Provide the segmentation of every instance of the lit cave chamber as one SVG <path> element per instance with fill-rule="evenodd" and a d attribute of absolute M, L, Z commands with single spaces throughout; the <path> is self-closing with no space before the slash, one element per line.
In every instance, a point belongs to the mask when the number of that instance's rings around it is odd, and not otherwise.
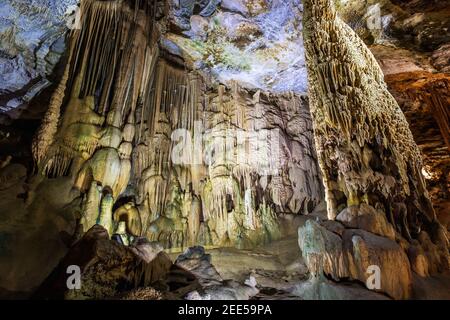
<path fill-rule="evenodd" d="M 450 5 L 446 1 L 378 0 L 84 0 L 45 1 L 41 0 L 0 1 L 0 297 L 10 299 L 188 299 L 450 299 L 449 247 L 450 199 Z M 68 268 L 77 266 L 81 273 L 80 286 L 68 286 Z"/>

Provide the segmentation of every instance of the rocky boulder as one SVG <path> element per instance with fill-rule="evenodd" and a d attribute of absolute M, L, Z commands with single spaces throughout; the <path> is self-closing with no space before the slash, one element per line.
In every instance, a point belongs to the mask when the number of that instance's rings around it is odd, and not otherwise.
<path fill-rule="evenodd" d="M 443 45 L 433 52 L 432 57 L 433 64 L 436 69 L 442 72 L 449 73 L 450 73 L 450 43 Z"/>
<path fill-rule="evenodd" d="M 163 251 L 156 254 L 149 254 L 153 249 L 151 244 L 141 242 L 136 246 L 127 247 L 109 239 L 108 233 L 103 227 L 96 225 L 87 232 L 81 240 L 77 242 L 35 293 L 33 298 L 40 299 L 102 299 L 115 297 L 124 292 L 130 291 L 141 287 L 145 288 L 158 281 L 166 278 L 172 265 L 170 258 Z M 81 288 L 73 290 L 68 289 L 69 278 L 74 269 L 73 265 L 81 270 Z"/>
<path fill-rule="evenodd" d="M 330 276 L 337 281 L 341 278 L 348 277 L 349 273 L 348 266 L 345 259 L 342 243 L 342 239 L 340 235 L 335 233 L 323 225 L 313 220 L 308 220 L 303 227 L 300 227 L 298 232 L 299 236 L 298 239 L 300 248 L 307 266 L 312 275 L 319 276 L 323 273 Z"/>
<path fill-rule="evenodd" d="M 371 274 L 376 270 L 380 272 L 380 287 L 370 288 L 377 292 L 383 292 L 396 299 L 407 299 L 411 296 L 412 275 L 409 260 L 403 249 L 394 241 L 360 229 L 346 229 L 341 236 L 331 230 L 341 230 L 337 228 L 330 229 L 328 224 L 323 224 L 319 222 L 308 220 L 303 227 L 299 227 L 299 245 L 306 263 L 312 275 L 320 277 L 324 274 L 337 281 L 344 279 L 358 280 L 364 283 L 369 287 Z"/>
<path fill-rule="evenodd" d="M 233 11 L 231 12 L 236 12 L 245 16 L 254 16 L 260 14 L 268 9 L 268 1 L 264 0 L 221 0 L 221 7 L 226 10 Z"/>
<path fill-rule="evenodd" d="M 352 206 L 345 209 L 337 216 L 337 221 L 341 222 L 344 225 L 349 228 L 366 230 L 374 234 L 391 239 L 391 240 L 395 240 L 395 231 L 391 224 L 387 220 L 385 214 L 382 212 L 377 210 L 371 206 L 366 204 L 362 204 L 357 206 Z"/>
<path fill-rule="evenodd" d="M 204 247 L 193 247 L 188 249 L 181 255 L 177 259 L 175 263 L 176 266 L 188 271 L 196 276 L 202 288 L 198 290 L 191 291 L 184 297 L 188 300 L 247 300 L 259 293 L 259 291 L 256 287 L 256 280 L 252 277 L 243 284 L 230 280 L 223 280 L 220 275 L 211 263 L 211 256 L 205 253 Z"/>
<path fill-rule="evenodd" d="M 205 17 L 211 16 L 214 12 L 221 0 L 180 0 L 176 1 L 172 0 L 173 1 L 168 1 L 169 15 L 169 20 L 171 24 L 171 29 L 180 31 L 183 30 L 185 31 L 190 29 L 190 17 L 195 14 Z"/>
<path fill-rule="evenodd" d="M 355 230 L 346 230 L 343 237 L 343 249 L 346 255 L 349 271 L 350 278 L 359 280 L 366 283 L 375 270 L 381 271 L 380 278 L 380 288 L 375 288 L 375 291 L 383 292 L 396 299 L 407 299 L 411 296 L 412 282 L 412 276 L 410 264 L 407 255 L 400 245 L 390 239 L 378 236 L 366 231 L 357 229 Z"/>

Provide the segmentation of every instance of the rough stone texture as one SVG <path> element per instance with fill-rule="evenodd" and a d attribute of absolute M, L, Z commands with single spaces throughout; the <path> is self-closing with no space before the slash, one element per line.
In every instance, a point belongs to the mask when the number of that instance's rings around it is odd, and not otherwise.
<path fill-rule="evenodd" d="M 328 210 L 328 218 L 343 221 L 348 227 L 361 229 L 344 231 L 342 238 L 318 225 L 308 225 L 299 231 L 299 243 L 308 264 L 315 274 L 328 273 L 336 279 L 349 277 L 365 281 L 363 276 L 370 265 L 377 265 L 382 269 L 384 285 L 382 289 L 394 298 L 404 299 L 411 296 L 411 278 L 410 264 L 405 251 L 407 241 L 411 244 L 424 237 L 422 246 L 432 257 L 425 263 L 423 255 L 412 261 L 419 273 L 426 274 L 426 263 L 443 270 L 448 268 L 448 242 L 445 231 L 436 218 L 425 184 L 419 150 L 413 139 L 409 126 L 397 103 L 387 90 L 382 71 L 372 54 L 362 41 L 337 15 L 333 1 L 327 0 L 305 1 L 304 28 L 306 55 L 309 74 L 309 92 L 319 161 L 324 181 Z M 368 230 L 398 241 L 402 246 L 390 239 L 373 235 Z M 397 270 L 402 270 L 401 279 L 395 278 Z M 426 234 L 431 234 L 431 241 Z"/>
<path fill-rule="evenodd" d="M 190 17 L 195 14 L 199 14 L 201 16 L 210 16 L 215 10 L 220 2 L 220 0 L 169 0 L 168 3 L 169 20 L 171 24 L 171 27 L 180 30 L 190 30 Z"/>
<path fill-rule="evenodd" d="M 395 241 L 378 236 L 363 230 L 346 229 L 342 236 L 336 234 L 317 222 L 309 220 L 305 225 L 299 229 L 299 245 L 308 268 L 313 275 L 320 278 L 323 273 L 337 281 L 348 278 L 366 283 L 370 275 L 368 271 L 370 266 L 378 266 L 381 271 L 381 288 L 376 291 L 383 292 L 396 299 L 408 299 L 411 295 L 412 277 L 409 260 L 402 248 Z"/>
<path fill-rule="evenodd" d="M 336 280 L 348 277 L 349 275 L 349 267 L 343 249 L 341 236 L 329 230 L 325 227 L 314 221 L 307 221 L 304 227 L 299 228 L 298 235 L 299 246 L 308 268 L 312 275 L 316 276 L 320 276 L 324 273 L 331 276 Z"/>
<path fill-rule="evenodd" d="M 357 229 L 363 229 L 380 236 L 386 237 L 392 240 L 395 240 L 395 231 L 391 224 L 388 221 L 383 211 L 377 210 L 370 206 L 363 203 L 358 206 L 352 206 L 348 207 L 341 212 L 335 219 L 343 224 L 348 228 Z"/>
<path fill-rule="evenodd" d="M 188 66 L 213 76 L 211 80 L 230 86 L 236 80 L 244 89 L 269 91 L 277 93 L 282 93 L 290 91 L 301 93 L 306 91 L 306 73 L 301 34 L 302 7 L 299 0 L 275 0 L 269 1 L 253 0 L 222 1 L 221 5 L 225 10 L 216 10 L 209 16 L 203 16 L 201 20 L 201 33 L 198 28 L 199 18 L 190 19 L 191 26 L 186 16 L 186 25 L 181 33 L 178 29 L 169 28 L 173 19 L 169 17 L 168 33 L 163 34 L 162 42 L 171 44 L 164 47 L 171 55 L 182 56 Z"/>
<path fill-rule="evenodd" d="M 126 3 L 118 4 L 86 0 L 82 5 L 82 17 L 94 17 L 97 12 L 105 16 L 88 26 L 86 20 L 81 29 L 74 32 L 66 72 L 54 94 L 46 115 L 33 143 L 33 151 L 40 173 L 48 177 L 69 176 L 74 180 L 74 189 L 86 195 L 81 222 L 85 231 L 98 221 L 112 235 L 118 227 L 120 216 L 125 217 L 127 230 L 134 236 L 145 236 L 153 241 L 159 241 L 167 248 L 185 248 L 194 244 L 248 248 L 280 237 L 277 214 L 310 213 L 323 197 L 312 139 L 312 125 L 305 97 L 291 93 L 279 94 L 246 90 L 234 81 L 229 87 L 212 84 L 198 72 L 187 72 L 171 64 L 162 57 L 148 33 L 154 23 L 143 9 L 137 24 L 131 17 L 131 12 Z M 84 31 L 94 36 L 102 32 L 109 34 L 114 32 L 114 22 L 124 29 L 133 24 L 140 27 L 127 38 L 133 43 L 115 64 L 117 71 L 110 67 L 114 53 L 126 40 L 106 37 L 98 43 L 85 36 Z M 129 209 L 111 219 L 114 204 L 122 197 L 130 200 Z M 110 55 L 95 55 L 99 46 L 109 48 Z M 91 59 L 97 61 L 98 68 L 92 70 L 87 67 Z M 107 29 L 103 29 L 104 24 L 118 17 Z M 120 75 L 117 81 L 111 82 L 115 71 Z M 81 49 L 84 59 L 73 53 Z M 113 92 L 112 101 L 108 100 L 109 92 Z"/>
<path fill-rule="evenodd" d="M 428 72 L 433 73 L 435 70 L 428 57 L 423 53 L 417 52 L 417 51 L 396 46 L 393 44 L 388 43 L 381 45 L 373 45 L 369 47 L 371 51 L 377 60 L 387 81 L 392 75 L 404 73 L 423 72 Z M 388 89 L 390 85 L 388 81 Z"/>
<path fill-rule="evenodd" d="M 423 155 L 424 163 L 422 171 L 425 176 L 436 213 L 442 224 L 448 229 L 450 221 L 450 182 L 449 178 L 450 170 L 450 125 L 450 116 L 449 112 L 450 98 L 449 92 L 450 78 L 447 74 L 418 71 L 416 72 L 404 72 L 387 76 L 386 80 L 392 93 L 405 113 L 416 141 Z"/>
<path fill-rule="evenodd" d="M 443 45 L 435 51 L 433 52 L 432 57 L 432 61 L 435 68 L 441 72 L 450 73 L 450 44 L 448 43 Z"/>
<path fill-rule="evenodd" d="M 252 16 L 260 14 L 268 9 L 269 1 L 263 0 L 222 0 L 221 3 L 221 7 L 225 9 L 230 11 L 237 12 L 245 16 L 253 15 Z"/>
<path fill-rule="evenodd" d="M 343 248 L 347 255 L 349 267 L 349 273 L 352 278 L 363 281 L 367 280 L 370 265 L 371 266 L 378 266 L 381 271 L 381 288 L 379 291 L 384 292 L 396 299 L 406 299 L 411 296 L 412 282 L 412 274 L 408 258 L 402 247 L 392 240 L 382 237 L 377 236 L 363 230 L 346 230 L 343 236 Z"/>
<path fill-rule="evenodd" d="M 408 240 L 417 237 L 421 228 L 433 234 L 440 227 L 431 204 L 422 173 L 422 164 L 420 152 L 409 129 L 408 124 L 397 103 L 387 90 L 382 72 L 374 57 L 364 44 L 355 34 L 336 14 L 332 1 L 319 0 L 315 2 L 305 2 L 305 44 L 309 73 L 311 110 L 315 127 L 316 144 L 326 192 L 329 219 L 334 219 L 343 208 L 365 203 L 383 211 L 392 225 Z"/>
<path fill-rule="evenodd" d="M 65 49 L 65 40 L 64 36 L 67 30 L 65 16 L 67 8 L 76 4 L 76 0 L 57 1 L 53 0 L 25 0 L 13 1 L 1 0 L 0 5 L 0 103 L 0 113 L 9 110 L 29 101 L 44 88 L 50 84 L 46 78 L 52 71 Z M 18 93 L 16 98 L 10 95 L 22 89 L 23 93 Z"/>
<path fill-rule="evenodd" d="M 188 300 L 247 300 L 259 293 L 253 280 L 243 285 L 233 280 L 224 281 L 211 263 L 211 256 L 205 253 L 204 248 L 200 247 L 194 247 L 186 250 L 183 254 L 179 256 L 175 262 L 176 265 L 192 273 L 197 277 L 202 289 L 198 291 L 193 291 L 188 293 L 185 298 Z"/>
<path fill-rule="evenodd" d="M 343 18 L 368 45 L 373 43 L 384 44 L 392 42 L 401 46 L 408 43 L 410 45 L 404 47 L 414 47 L 422 51 L 434 51 L 440 46 L 449 42 L 448 30 L 450 22 L 450 4 L 446 1 L 425 1 L 369 0 L 365 1 L 353 0 L 336 0 L 337 8 L 341 17 Z"/>
<path fill-rule="evenodd" d="M 137 24 L 136 34 L 123 32 L 120 41 L 107 34 L 98 43 L 72 32 L 73 45 L 67 49 L 68 67 L 51 80 L 47 74 L 55 64 L 63 48 L 61 38 L 46 51 L 53 37 L 42 39 L 43 30 L 48 28 L 39 22 L 51 20 L 50 33 L 54 31 L 53 22 L 63 26 L 61 15 L 47 15 L 55 8 L 52 1 L 16 1 L 5 6 L 22 6 L 38 2 L 44 9 L 32 17 L 0 17 L 1 34 L 2 43 L 20 53 L 12 59 L 10 55 L 0 55 L 2 75 L 12 70 L 12 79 L 2 83 L 22 85 L 43 70 L 50 81 L 59 82 L 59 87 L 47 87 L 28 108 L 22 104 L 49 84 L 45 81 L 2 96 L 0 105 L 8 104 L 8 112 L 0 114 L 0 210 L 4 222 L 0 227 L 0 272 L 8 276 L 0 279 L 0 296 L 24 296 L 45 278 L 75 239 L 98 222 L 124 244 L 144 236 L 162 243 L 130 248 L 149 262 L 164 246 L 178 249 L 197 244 L 253 248 L 286 234 L 279 223 L 289 224 L 297 218 L 296 214 L 315 214 L 315 207 L 322 196 L 313 143 L 312 124 L 306 97 L 306 72 L 301 38 L 302 4 L 298 1 L 161 1 L 153 8 L 142 6 L 135 21 L 128 5 L 85 0 L 86 17 L 99 14 L 86 29 L 91 36 L 110 22 L 124 31 Z M 443 1 L 345 1 L 339 12 L 367 43 L 377 43 L 370 48 L 380 63 L 390 89 L 403 110 L 424 157 L 424 172 L 439 220 L 448 226 L 448 151 L 445 149 L 448 34 L 444 32 L 448 19 Z M 259 175 L 258 165 L 248 167 L 217 162 L 202 166 L 174 165 L 169 156 L 172 150 L 170 136 L 183 127 L 195 133 L 194 120 L 202 119 L 205 127 L 199 132 L 220 137 L 222 145 L 230 127 L 248 132 L 280 128 L 282 174 L 265 177 Z M 422 222 L 404 220 L 405 207 L 393 204 L 394 217 L 378 214 L 384 209 L 375 205 L 376 209 L 352 210 L 364 203 L 336 210 L 348 228 L 361 228 L 393 239 L 392 225 L 398 233 L 394 237 L 408 255 L 412 270 L 423 278 L 448 269 L 446 232 L 436 225 L 435 231 L 414 228 Z M 200 289 L 191 298 L 207 298 L 193 274 L 171 270 L 175 283 L 183 282 L 182 290 L 170 293 L 177 298 Z M 382 30 L 367 30 L 365 13 L 373 5 L 381 5 Z M 29 139 L 35 133 L 29 118 L 41 120 L 41 111 L 49 107 L 32 148 L 40 174 L 34 176 Z M 32 27 L 37 32 L 26 33 L 27 43 L 37 49 L 37 56 L 22 45 L 22 33 L 1 33 L 2 26 Z M 157 288 L 139 288 L 129 295 L 156 297 L 171 291 L 164 282 Z M 327 220 L 321 224 L 339 238 L 350 231 L 342 223 Z M 320 297 L 333 296 L 340 290 L 330 286 L 319 286 Z M 278 281 L 254 271 L 258 283 L 274 285 Z M 229 297 L 250 297 L 234 291 L 236 284 L 221 284 L 231 290 Z M 414 239 L 409 243 L 400 236 L 414 229 Z M 367 161 L 371 154 L 365 148 L 360 157 Z M 382 250 L 374 249 L 381 260 L 386 258 Z M 357 243 L 364 249 L 372 238 Z M 77 59 L 71 53 L 82 47 Z M 44 97 L 54 90 L 53 99 Z M 273 287 L 284 289 L 287 283 Z"/>
<path fill-rule="evenodd" d="M 316 277 L 312 277 L 309 281 L 299 283 L 293 292 L 294 294 L 300 296 L 304 300 L 353 300 L 351 301 L 360 300 L 388 300 L 389 298 L 382 294 L 366 290 L 365 288 L 356 284 L 348 283 L 344 283 L 340 284 L 326 279 L 320 279 Z"/>
<path fill-rule="evenodd" d="M 159 280 L 165 279 L 172 265 L 169 257 L 164 253 L 160 253 L 151 260 L 146 261 L 140 256 L 135 254 L 131 247 L 123 246 L 109 239 L 107 231 L 102 227 L 97 225 L 88 231 L 81 240 L 74 245 L 60 263 L 39 288 L 33 296 L 38 299 L 102 299 L 114 297 L 121 292 L 128 291 L 140 287 L 147 287 Z M 68 267 L 74 265 L 79 266 L 81 270 L 81 290 L 69 290 L 66 284 L 68 276 L 67 271 Z"/>
<path fill-rule="evenodd" d="M 404 112 L 423 157 L 424 163 L 423 169 L 434 208 L 439 219 L 447 227 L 449 219 L 448 199 L 449 187 L 447 180 L 449 167 L 448 162 L 449 151 L 445 146 L 449 129 L 445 127 L 448 117 L 443 110 L 448 109 L 446 74 L 436 74 L 448 72 L 450 35 L 448 31 L 450 19 L 450 3 L 446 1 L 407 1 L 398 0 L 388 1 L 371 0 L 367 1 L 336 1 L 340 15 L 367 44 L 374 44 L 370 48 L 382 68 L 388 88 Z M 380 20 L 375 19 L 376 13 L 380 14 Z"/>
<path fill-rule="evenodd" d="M 20 298 L 27 298 L 31 291 L 35 289 L 55 267 L 59 261 L 67 252 L 67 248 L 72 243 L 75 230 L 78 203 L 69 194 L 72 183 L 64 178 L 47 181 L 43 181 L 38 178 L 31 181 L 22 175 L 25 171 L 25 167 L 15 164 L 9 166 L 15 166 L 14 175 L 9 175 L 8 179 L 10 187 L 0 191 L 0 202 L 2 222 L 0 226 L 0 237 L 1 241 L 0 252 L 0 294 L 3 299 L 11 295 L 16 295 Z"/>

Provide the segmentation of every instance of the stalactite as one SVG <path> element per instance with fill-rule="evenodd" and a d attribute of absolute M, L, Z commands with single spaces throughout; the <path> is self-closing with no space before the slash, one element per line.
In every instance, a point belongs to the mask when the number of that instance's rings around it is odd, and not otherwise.
<path fill-rule="evenodd" d="M 158 49 L 161 28 L 154 28 L 154 2 L 150 1 L 118 1 L 82 0 L 81 5 L 81 28 L 73 39 L 72 54 L 67 65 L 66 84 L 60 93 L 64 114 L 45 155 L 41 160 L 44 174 L 53 177 L 67 175 L 84 198 L 82 222 L 84 229 L 91 227 L 94 215 L 111 233 L 115 230 L 135 236 L 145 236 L 151 240 L 160 241 L 167 247 L 179 248 L 196 244 L 250 247 L 279 237 L 277 218 L 273 202 L 285 205 L 290 183 L 286 177 L 280 178 L 277 191 L 262 198 L 258 189 L 262 163 L 251 163 L 259 155 L 235 135 L 249 131 L 267 131 L 266 127 L 284 127 L 292 115 L 299 117 L 299 107 L 287 107 L 288 101 L 299 100 L 298 96 L 281 97 L 279 102 L 262 92 L 252 94 L 235 83 L 228 87 L 223 84 L 213 85 L 199 72 L 177 65 Z M 174 130 L 186 129 L 185 138 L 191 139 L 188 149 L 190 162 L 175 165 L 171 155 L 176 142 L 171 139 Z M 204 163 L 204 150 L 211 146 L 216 154 L 210 162 Z M 301 140 L 307 150 L 311 150 L 311 141 L 294 132 L 295 139 Z M 123 206 L 121 200 L 126 196 L 133 200 Z M 115 213 L 111 212 L 113 205 L 121 203 L 120 208 Z M 313 156 L 304 157 L 308 163 L 314 161 Z M 247 155 L 242 159 L 237 158 L 241 151 Z M 274 117 L 269 121 L 264 117 L 265 107 L 269 118 Z M 308 181 L 317 184 L 317 176 Z M 306 188 L 297 192 L 303 197 Z M 283 159 L 292 155 L 283 154 Z"/>
<path fill-rule="evenodd" d="M 334 220 L 349 208 L 358 208 L 365 205 L 382 210 L 397 230 L 399 238 L 403 237 L 406 241 L 411 243 L 428 233 L 432 235 L 441 258 L 432 259 L 431 264 L 448 265 L 448 240 L 440 236 L 443 228 L 437 220 L 427 192 L 424 178 L 421 173 L 422 163 L 421 153 L 414 140 L 406 120 L 399 106 L 387 89 L 382 71 L 371 52 L 357 35 L 338 17 L 333 0 L 304 0 L 304 33 L 309 83 L 309 94 L 314 125 L 314 134 L 326 195 L 329 219 Z"/>
<path fill-rule="evenodd" d="M 70 64 L 67 64 L 61 80 L 51 98 L 49 107 L 43 119 L 40 127 L 32 143 L 32 152 L 37 165 L 40 165 L 47 153 L 55 138 L 55 135 L 57 131 L 60 118 L 61 109 L 64 99 L 68 81 L 70 74 Z M 74 50 L 74 41 L 73 41 L 69 48 L 69 61 L 71 60 Z M 76 34 L 73 38 L 76 39 Z"/>
<path fill-rule="evenodd" d="M 111 194 L 107 194 L 102 197 L 100 206 L 100 210 L 97 223 L 102 226 L 107 230 L 109 235 L 112 236 L 113 232 L 113 215 L 112 210 L 114 202 L 113 198 Z"/>

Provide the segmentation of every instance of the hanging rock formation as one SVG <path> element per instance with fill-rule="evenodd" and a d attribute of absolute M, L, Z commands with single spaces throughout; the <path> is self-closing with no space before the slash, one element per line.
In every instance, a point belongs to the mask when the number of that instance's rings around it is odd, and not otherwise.
<path fill-rule="evenodd" d="M 34 156 L 40 173 L 49 178 L 66 176 L 73 180 L 73 193 L 79 193 L 83 201 L 80 222 L 85 232 L 97 222 L 107 229 L 110 235 L 126 231 L 131 236 L 144 236 L 153 241 L 159 241 L 167 248 L 180 249 L 191 245 L 252 247 L 281 237 L 278 214 L 309 214 L 323 197 L 312 139 L 312 127 L 306 97 L 292 93 L 274 94 L 257 90 L 246 90 L 236 82 L 230 82 L 227 86 L 215 83 L 198 71 L 187 69 L 184 63 L 160 47 L 158 42 L 174 18 L 171 10 L 167 17 L 160 12 L 160 4 L 149 1 L 105 1 L 83 0 L 81 4 L 81 29 L 72 31 L 69 59 L 64 76 L 54 94 L 47 113 L 33 145 Z"/>
<path fill-rule="evenodd" d="M 335 16 L 330 0 L 175 0 L 81 0 L 80 28 L 66 32 L 60 8 L 78 1 L 35 0 L 18 0 L 0 6 L 6 12 L 32 12 L 34 24 L 28 25 L 29 17 L 0 18 L 0 70 L 6 64 L 4 90 L 0 90 L 0 270 L 0 297 L 29 297 L 37 289 L 36 298 L 214 299 L 315 298 L 427 298 L 431 283 L 434 297 L 448 296 L 448 276 L 435 273 L 449 271 L 447 233 L 437 222 L 429 197 L 441 222 L 448 227 L 448 111 L 448 36 L 444 31 L 450 19 L 445 1 L 407 0 L 336 1 L 341 18 L 363 39 L 381 65 L 387 85 L 406 117 L 386 90 L 379 67 L 362 42 Z M 76 293 L 66 290 L 67 265 L 80 265 L 84 287 Z M 378 266 L 382 285 L 371 293 L 362 286 Z M 367 12 L 380 8 L 382 29 L 371 29 Z M 311 107 L 306 92 L 307 84 L 304 39 L 308 53 Z M 173 264 L 163 252 L 184 252 Z M 24 78 L 22 63 L 36 70 Z M 305 3 L 305 37 L 301 36 Z M 327 218 L 323 181 L 329 208 Z M 37 72 L 49 79 L 36 80 Z M 30 50 L 15 46 L 24 42 Z M 405 116 L 418 146 L 413 141 Z M 34 100 L 27 100 L 45 88 Z"/>
<path fill-rule="evenodd" d="M 306 227 L 299 229 L 300 246 L 312 272 L 329 274 L 336 279 L 349 277 L 365 282 L 367 277 L 365 268 L 373 264 L 383 268 L 382 291 L 395 298 L 409 298 L 411 293 L 410 263 L 413 270 L 423 275 L 441 270 L 449 270 L 448 240 L 444 229 L 437 220 L 427 192 L 422 170 L 421 154 L 414 141 L 407 122 L 397 103 L 386 88 L 383 74 L 372 54 L 355 32 L 337 16 L 333 0 L 305 0 L 304 5 L 304 33 L 309 82 L 309 92 L 319 164 L 323 178 L 329 219 L 341 221 Z M 389 272 L 386 266 L 395 259 L 404 271 L 400 282 L 396 272 Z M 308 241 L 313 230 L 321 230 L 318 236 L 324 244 L 320 249 L 320 242 Z M 354 231 L 346 228 L 356 228 L 363 229 Z M 392 229 L 389 224 L 395 228 L 395 237 Z M 407 251 L 410 262 L 406 258 Z"/>

